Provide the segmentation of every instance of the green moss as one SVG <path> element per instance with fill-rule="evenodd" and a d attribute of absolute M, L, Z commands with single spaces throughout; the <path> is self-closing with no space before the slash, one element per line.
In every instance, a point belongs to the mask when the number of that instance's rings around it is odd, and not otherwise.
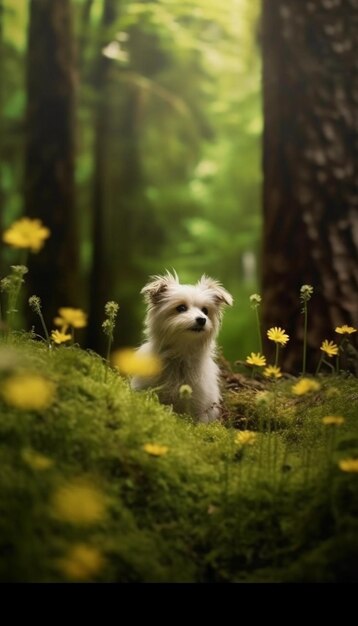
<path fill-rule="evenodd" d="M 0 580 L 5 581 L 58 581 L 70 579 L 60 564 L 73 547 L 82 543 L 100 552 L 104 560 L 98 570 L 82 575 L 85 580 L 130 582 L 143 581 L 219 581 L 352 580 L 357 575 L 356 562 L 349 553 L 356 550 L 357 474 L 342 474 L 336 463 L 342 457 L 358 455 L 358 422 L 354 402 L 358 389 L 356 378 L 323 379 L 320 393 L 298 399 L 291 395 L 292 382 L 282 381 L 275 387 L 268 384 L 266 398 L 254 388 L 230 393 L 230 417 L 224 424 L 199 425 L 159 404 L 153 393 L 132 393 L 127 382 L 95 355 L 74 347 L 60 347 L 49 351 L 46 345 L 19 333 L 0 345 L 0 389 L 9 374 L 21 370 L 41 373 L 56 384 L 56 399 L 46 411 L 18 411 L 0 401 Z M 57 489 L 82 479 L 102 493 L 107 505 L 104 517 L 89 524 L 60 520 L 54 513 L 53 499 Z M 238 447 L 232 425 L 258 431 L 255 446 Z M 49 458 L 53 463 L 45 470 L 35 469 L 22 453 L 29 449 Z M 344 415 L 346 424 L 334 430 L 322 426 L 321 417 L 331 414 Z M 149 442 L 168 446 L 167 455 L 153 457 L 142 448 Z"/>

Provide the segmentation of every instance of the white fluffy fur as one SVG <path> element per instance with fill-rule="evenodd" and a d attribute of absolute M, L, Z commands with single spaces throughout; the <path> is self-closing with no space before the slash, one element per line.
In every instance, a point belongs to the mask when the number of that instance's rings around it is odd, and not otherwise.
<path fill-rule="evenodd" d="M 157 388 L 159 398 L 162 403 L 172 405 L 176 412 L 187 412 L 190 404 L 190 412 L 202 422 L 211 422 L 219 416 L 220 406 L 219 369 L 215 361 L 215 341 L 220 328 L 223 306 L 233 304 L 232 296 L 224 289 L 220 283 L 204 275 L 196 285 L 180 285 L 177 273 L 168 273 L 163 276 L 154 276 L 142 290 L 148 306 L 145 324 L 145 332 L 147 340 L 138 350 L 139 354 L 153 354 L 159 356 L 164 367 L 159 375 L 152 379 L 133 377 L 132 387 L 137 390 L 153 387 Z M 189 402 L 180 397 L 179 390 L 184 383 L 192 388 L 192 395 Z M 187 308 L 179 313 L 177 307 L 183 308 L 183 304 Z"/>

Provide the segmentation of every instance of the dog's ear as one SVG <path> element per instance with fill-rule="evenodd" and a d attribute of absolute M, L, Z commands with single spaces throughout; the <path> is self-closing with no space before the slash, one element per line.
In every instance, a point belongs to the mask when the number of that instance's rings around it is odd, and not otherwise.
<path fill-rule="evenodd" d="M 169 271 L 163 276 L 158 275 L 150 277 L 150 281 L 145 285 L 141 291 L 141 294 L 143 294 L 146 302 L 152 305 L 158 304 L 163 298 L 170 284 L 178 284 L 179 280 L 177 275 L 174 270 L 172 275 Z"/>
<path fill-rule="evenodd" d="M 229 292 L 222 286 L 220 282 L 213 279 L 209 277 L 204 274 L 198 282 L 197 286 L 210 291 L 213 295 L 218 305 L 222 305 L 224 304 L 232 306 L 233 302 L 233 298 Z"/>

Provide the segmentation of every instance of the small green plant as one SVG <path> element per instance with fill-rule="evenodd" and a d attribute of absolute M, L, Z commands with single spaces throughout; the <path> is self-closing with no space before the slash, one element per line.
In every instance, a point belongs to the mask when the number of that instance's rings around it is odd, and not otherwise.
<path fill-rule="evenodd" d="M 304 316 L 304 329 L 303 350 L 302 375 L 305 376 L 306 372 L 307 343 L 307 336 L 308 314 L 308 303 L 313 293 L 313 286 L 306 284 L 301 286 L 300 291 L 300 299 L 303 306 L 302 312 Z"/>
<path fill-rule="evenodd" d="M 31 309 L 39 316 L 41 323 L 42 327 L 44 331 L 47 343 L 50 345 L 50 339 L 48 331 L 42 314 L 41 305 L 41 300 L 38 296 L 34 295 L 29 298 L 28 302 Z"/>
<path fill-rule="evenodd" d="M 104 332 L 108 339 L 107 344 L 107 348 L 106 359 L 109 364 L 110 359 L 111 349 L 114 337 L 114 332 L 116 320 L 119 308 L 119 304 L 113 301 L 110 301 L 105 304 L 105 312 L 106 318 L 102 324 L 103 333 Z"/>
<path fill-rule="evenodd" d="M 14 317 L 18 311 L 17 304 L 22 284 L 24 283 L 24 275 L 28 272 L 28 268 L 23 265 L 11 265 L 11 273 L 0 281 L 0 290 L 7 294 L 7 300 L 6 319 L 7 325 L 10 330 L 13 326 L 13 321 Z"/>
<path fill-rule="evenodd" d="M 263 347 L 262 340 L 261 325 L 259 313 L 259 307 L 261 303 L 261 297 L 260 295 L 255 293 L 250 296 L 251 307 L 255 312 L 256 324 L 258 340 L 259 350 L 259 354 L 263 355 Z"/>

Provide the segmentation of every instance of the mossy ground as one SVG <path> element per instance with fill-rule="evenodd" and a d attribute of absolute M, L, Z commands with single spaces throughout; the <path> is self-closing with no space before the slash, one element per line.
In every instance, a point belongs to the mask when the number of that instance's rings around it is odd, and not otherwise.
<path fill-rule="evenodd" d="M 5 581 L 56 581 L 79 580 L 129 582 L 161 581 L 212 582 L 258 581 L 333 582 L 358 580 L 358 474 L 341 472 L 337 462 L 343 457 L 358 457 L 358 379 L 348 376 L 320 377 L 321 390 L 298 398 L 291 393 L 292 379 L 270 383 L 230 384 L 225 394 L 225 421 L 203 426 L 160 405 L 153 394 L 131 392 L 128 383 L 97 356 L 75 347 L 59 347 L 49 351 L 46 345 L 26 335 L 13 335 L 0 343 L 0 387 L 12 371 L 24 370 L 39 373 L 56 383 L 56 399 L 46 411 L 20 411 L 0 401 L 0 580 Z M 92 486 L 105 502 L 102 516 L 90 523 L 66 520 L 55 514 L 54 496 L 60 488 L 79 482 Z M 63 564 L 78 544 L 95 550 L 98 558 L 71 569 Z M 241 447 L 234 440 L 238 428 L 258 431 L 255 444 Z M 51 460 L 53 465 L 40 469 L 23 453 L 30 450 Z M 142 448 L 147 442 L 168 446 L 167 454 L 155 458 Z M 343 415 L 344 425 L 325 427 L 320 420 L 327 415 Z"/>

